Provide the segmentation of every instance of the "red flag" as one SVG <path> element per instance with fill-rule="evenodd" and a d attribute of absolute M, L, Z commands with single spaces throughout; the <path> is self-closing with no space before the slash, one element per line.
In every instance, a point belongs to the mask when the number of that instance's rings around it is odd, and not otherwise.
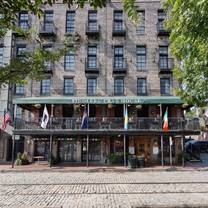
<path fill-rule="evenodd" d="M 6 112 L 4 115 L 1 127 L 2 130 L 5 130 L 7 126 L 7 125 L 11 120 L 11 118 L 9 112 Z"/>

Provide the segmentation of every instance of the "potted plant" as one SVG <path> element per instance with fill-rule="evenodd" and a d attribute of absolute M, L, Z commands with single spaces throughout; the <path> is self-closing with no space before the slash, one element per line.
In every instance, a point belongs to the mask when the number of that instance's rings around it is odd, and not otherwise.
<path fill-rule="evenodd" d="M 108 155 L 107 154 L 107 159 L 109 164 L 115 164 L 117 162 L 118 156 L 116 154 L 112 153 Z"/>

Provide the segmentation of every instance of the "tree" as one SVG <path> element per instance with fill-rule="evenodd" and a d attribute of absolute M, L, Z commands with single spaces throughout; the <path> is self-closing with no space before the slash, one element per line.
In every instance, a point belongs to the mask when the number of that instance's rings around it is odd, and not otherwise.
<path fill-rule="evenodd" d="M 24 59 L 12 58 L 9 65 L 5 66 L 0 69 L 0 85 L 6 83 L 22 83 L 25 78 L 27 77 L 31 79 L 40 79 L 44 77 L 45 67 L 44 63 L 47 61 L 57 61 L 64 53 L 67 49 L 66 47 L 61 49 L 50 52 L 45 50 L 42 46 L 40 37 L 37 37 L 37 32 L 34 39 L 34 29 L 29 30 L 29 33 L 26 33 L 16 26 L 15 22 L 18 18 L 18 13 L 23 10 L 26 10 L 39 17 L 43 14 L 42 5 L 47 5 L 47 4 L 51 6 L 59 0 L 36 0 L 32 1 L 28 0 L 0 0 L 0 37 L 4 36 L 9 29 L 14 30 L 29 39 L 33 42 L 38 43 L 32 52 L 27 52 Z M 63 3 L 67 4 L 69 8 L 74 5 L 78 8 L 78 7 L 83 8 L 86 4 L 90 4 L 94 9 L 105 7 L 108 0 L 63 0 Z M 126 12 L 131 20 L 135 22 L 138 21 L 138 14 L 137 9 L 135 6 L 135 0 L 122 0 L 124 7 L 125 12 Z M 33 39 L 31 40 L 31 36 Z"/>
<path fill-rule="evenodd" d="M 172 55 L 176 58 L 177 62 L 176 67 L 175 65 L 174 73 L 178 80 L 181 86 L 177 91 L 180 96 L 188 103 L 197 105 L 202 106 L 206 104 L 206 100 L 208 97 L 208 33 L 208 0 L 190 0 L 186 1 L 178 0 L 166 0 L 164 6 L 167 12 L 167 16 L 166 27 L 171 30 L 170 39 L 170 43 Z"/>

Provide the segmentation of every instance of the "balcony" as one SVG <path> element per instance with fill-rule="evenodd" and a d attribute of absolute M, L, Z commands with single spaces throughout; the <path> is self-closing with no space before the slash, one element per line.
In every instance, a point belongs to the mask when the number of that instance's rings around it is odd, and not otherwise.
<path fill-rule="evenodd" d="M 99 72 L 99 65 L 98 61 L 96 57 L 89 57 L 91 58 L 86 58 L 85 61 L 85 72 L 88 73 L 93 73 L 98 74 Z"/>
<path fill-rule="evenodd" d="M 100 25 L 97 24 L 97 22 L 86 22 L 86 35 L 89 37 L 99 37 L 100 33 Z"/>
<path fill-rule="evenodd" d="M 129 118 L 128 125 L 128 130 L 124 129 L 124 117 L 95 117 L 97 118 L 90 117 L 88 120 L 88 129 L 82 129 L 81 126 L 82 118 L 77 118 L 73 117 L 69 118 L 58 118 L 54 117 L 56 118 L 51 118 L 48 124 L 46 129 L 42 129 L 40 125 L 41 123 L 41 119 L 27 121 L 20 119 L 16 118 L 15 129 L 16 133 L 22 134 L 26 134 L 30 133 L 37 134 L 48 132 L 60 134 L 68 133 L 75 134 L 75 133 L 86 134 L 87 131 L 93 134 L 106 133 L 104 134 L 110 133 L 109 134 L 126 132 L 130 134 L 134 134 L 138 132 L 148 134 L 152 133 L 160 135 L 162 130 L 163 119 L 159 118 L 147 117 L 133 117 Z M 195 134 L 199 133 L 199 119 L 186 119 L 182 118 L 168 118 L 169 126 L 169 134 L 178 133 L 190 134 L 189 133 Z"/>
<path fill-rule="evenodd" d="M 173 67 L 174 69 L 174 59 L 172 58 L 165 57 L 161 57 L 160 56 L 158 65 L 159 67 L 159 72 L 162 73 L 172 73 Z"/>
<path fill-rule="evenodd" d="M 39 34 L 43 36 L 56 36 L 56 28 L 54 24 L 54 22 L 41 22 L 40 25 Z"/>
<path fill-rule="evenodd" d="M 127 71 L 127 59 L 122 57 L 115 57 L 113 63 L 113 73 L 126 73 Z"/>
<path fill-rule="evenodd" d="M 121 22 L 114 22 L 113 25 L 113 36 L 126 36 L 126 26 L 124 22 L 123 21 Z"/>
<path fill-rule="evenodd" d="M 165 22 L 161 21 L 157 23 L 157 32 L 158 36 L 169 36 L 170 32 L 169 30 L 165 29 L 164 24 L 164 23 Z"/>

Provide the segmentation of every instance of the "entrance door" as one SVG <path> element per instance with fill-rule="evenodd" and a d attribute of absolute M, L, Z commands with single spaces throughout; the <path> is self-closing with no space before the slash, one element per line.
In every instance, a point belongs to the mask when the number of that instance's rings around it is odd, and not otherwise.
<path fill-rule="evenodd" d="M 45 161 L 48 161 L 49 157 L 49 153 L 50 145 L 49 141 L 44 141 L 38 140 L 37 142 L 36 140 L 35 147 L 35 156 L 43 156 Z"/>
<path fill-rule="evenodd" d="M 59 157 L 61 162 L 75 162 L 77 159 L 77 145 L 75 140 L 69 141 L 71 140 L 64 140 L 59 142 Z"/>
<path fill-rule="evenodd" d="M 96 138 L 91 138 L 93 139 L 89 139 L 89 160 L 90 162 L 94 162 L 98 161 L 97 162 L 101 160 L 101 143 L 100 139 Z M 87 159 L 87 141 L 88 140 L 84 139 L 82 141 L 82 161 L 86 161 Z"/>

